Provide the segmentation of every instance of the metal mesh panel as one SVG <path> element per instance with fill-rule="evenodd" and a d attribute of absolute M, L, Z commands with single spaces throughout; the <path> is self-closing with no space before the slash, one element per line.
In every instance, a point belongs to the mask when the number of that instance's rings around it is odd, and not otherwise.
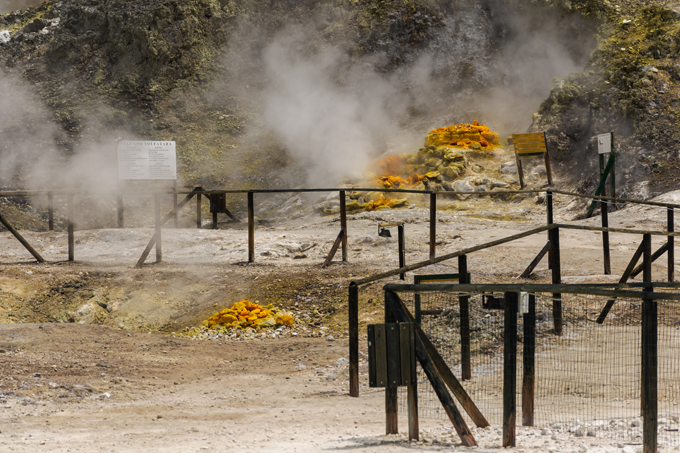
<path fill-rule="evenodd" d="M 538 294 L 536 298 L 535 425 L 557 425 L 568 423 L 572 427 L 582 423 L 601 431 L 616 430 L 618 439 L 627 442 L 640 442 L 642 434 L 640 391 L 641 387 L 641 299 L 617 299 L 602 325 L 595 322 L 608 299 L 600 296 L 562 294 L 563 328 L 561 337 L 554 334 L 552 314 L 553 294 Z M 503 310 L 483 309 L 481 295 L 455 292 L 423 292 L 419 297 L 422 328 L 459 379 L 461 375 L 461 346 L 459 297 L 470 295 L 470 336 L 472 379 L 461 382 L 482 413 L 494 427 L 502 424 L 503 348 Z M 680 307 L 676 302 L 658 301 L 658 381 L 659 445 L 679 445 L 680 395 Z M 419 415 L 424 418 L 447 418 L 423 371 L 419 369 Z M 521 424 L 521 409 L 523 316 L 518 314 L 517 376 L 517 422 Z M 399 293 L 402 299 L 412 313 L 416 312 L 417 297 L 410 293 Z M 405 402 L 405 390 L 400 400 Z M 471 427 L 471 421 L 463 414 Z"/>

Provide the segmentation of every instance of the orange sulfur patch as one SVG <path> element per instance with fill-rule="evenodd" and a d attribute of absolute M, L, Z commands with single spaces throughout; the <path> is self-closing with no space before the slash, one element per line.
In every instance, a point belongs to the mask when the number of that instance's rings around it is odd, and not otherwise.
<path fill-rule="evenodd" d="M 442 127 L 432 130 L 427 136 L 425 140 L 425 146 L 452 146 L 465 148 L 476 147 L 472 144 L 478 143 L 480 148 L 484 150 L 490 150 L 499 144 L 499 137 L 497 133 L 491 132 L 486 125 L 480 125 L 476 120 L 471 124 L 462 123 L 446 127 Z"/>

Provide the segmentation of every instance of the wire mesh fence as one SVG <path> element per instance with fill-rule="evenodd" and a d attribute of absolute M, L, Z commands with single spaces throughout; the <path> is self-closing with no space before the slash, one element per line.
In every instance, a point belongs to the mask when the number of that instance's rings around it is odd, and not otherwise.
<path fill-rule="evenodd" d="M 626 442 L 641 442 L 643 429 L 641 418 L 641 313 L 642 299 L 616 299 L 603 323 L 595 322 L 609 299 L 603 296 L 562 294 L 563 322 L 562 335 L 555 335 L 552 316 L 553 294 L 536 294 L 535 365 L 535 391 L 534 424 L 572 430 L 576 436 L 598 435 L 600 431 L 616 431 L 616 438 Z M 462 385 L 492 426 L 502 425 L 503 403 L 503 310 L 484 308 L 482 293 L 426 292 L 419 294 L 404 292 L 398 294 L 412 313 L 421 312 L 421 326 L 457 377 L 461 377 L 461 321 L 459 303 L 461 297 L 469 297 L 469 310 L 471 379 L 462 381 Z M 658 387 L 659 445 L 680 445 L 680 406 L 680 305 L 673 301 L 658 301 Z M 444 411 L 420 367 L 418 373 L 419 416 L 423 418 L 447 418 Z M 517 384 L 517 418 L 521 423 L 524 316 L 518 313 Z M 472 426 L 471 419 L 465 419 Z"/>

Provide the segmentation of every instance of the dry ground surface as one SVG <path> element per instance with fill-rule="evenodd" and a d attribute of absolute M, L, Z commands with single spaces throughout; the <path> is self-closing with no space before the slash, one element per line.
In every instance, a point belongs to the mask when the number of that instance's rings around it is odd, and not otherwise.
<path fill-rule="evenodd" d="M 378 222 L 406 221 L 408 264 L 429 258 L 427 209 L 417 204 L 412 208 L 350 215 L 349 223 L 349 261 L 321 268 L 321 263 L 340 227 L 335 217 L 315 217 L 257 228 L 256 264 L 246 264 L 246 230 L 228 227 L 218 230 L 168 229 L 163 232 L 163 263 L 135 269 L 134 264 L 153 232 L 149 229 L 77 231 L 76 263 L 65 263 L 66 237 L 64 232 L 24 232 L 49 263 L 32 265 L 29 254 L 7 233 L 0 234 L 0 407 L 0 451 L 117 451 L 408 451 L 465 451 L 445 420 L 421 420 L 426 442 L 410 443 L 402 436 L 384 436 L 383 392 L 366 388 L 365 364 L 362 360 L 362 395 L 358 399 L 347 397 L 346 289 L 351 280 L 397 267 L 397 240 L 377 237 Z M 530 197 L 522 200 L 442 200 L 437 229 L 438 254 L 451 252 L 544 224 L 545 208 Z M 298 322 L 294 328 L 246 336 L 193 339 L 181 335 L 214 312 L 244 298 L 274 304 L 294 313 Z M 642 238 L 636 235 L 612 234 L 611 241 L 613 276 L 603 276 L 600 233 L 570 230 L 561 232 L 563 281 L 616 281 Z M 513 281 L 545 243 L 545 233 L 469 255 L 468 266 L 475 282 Z M 567 429 L 519 428 L 518 451 L 637 451 L 640 445 L 631 445 L 602 432 L 594 437 L 575 438 Z M 665 230 L 666 215 L 664 209 L 629 206 L 609 215 L 611 226 Z M 360 290 L 361 333 L 366 323 L 381 320 L 382 281 Z M 482 452 L 500 450 L 500 426 L 474 431 Z M 556 202 L 556 222 L 571 221 L 584 206 L 561 196 Z M 422 273 L 456 272 L 455 261 L 425 268 Z M 530 280 L 547 281 L 550 274 L 544 261 Z M 665 259 L 654 264 L 654 279 L 665 280 Z M 680 193 L 664 194 L 664 201 L 678 202 Z M 599 216 L 576 224 L 599 225 Z"/>

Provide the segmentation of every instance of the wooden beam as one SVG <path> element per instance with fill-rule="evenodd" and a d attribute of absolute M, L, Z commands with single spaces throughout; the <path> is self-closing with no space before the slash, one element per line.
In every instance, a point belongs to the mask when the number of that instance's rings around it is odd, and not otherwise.
<path fill-rule="evenodd" d="M 141 268 L 143 265 L 151 250 L 156 243 L 156 231 L 150 240 L 135 266 L 137 268 Z M 165 216 L 160 222 L 161 227 L 171 219 L 174 215 L 174 211 L 180 209 L 186 205 L 191 199 L 195 194 L 192 192 L 187 195 L 178 205 L 178 206 Z"/>
<path fill-rule="evenodd" d="M 517 278 L 528 278 L 536 267 L 548 252 L 549 252 L 551 245 L 550 241 L 548 241 L 541 250 L 527 267 Z"/>
<path fill-rule="evenodd" d="M 155 233 L 154 235 L 155 239 L 156 263 L 162 262 L 162 237 L 161 233 L 162 229 L 161 218 L 161 197 L 158 193 L 154 195 L 154 205 Z M 176 207 L 172 209 L 174 210 L 176 215 L 177 208 Z"/>
<path fill-rule="evenodd" d="M 546 225 L 521 233 L 472 247 L 424 261 L 383 273 L 375 275 L 356 281 L 357 285 L 362 285 L 403 273 L 408 272 L 427 266 L 455 258 L 459 256 L 467 254 L 523 238 L 555 228 L 557 225 Z"/>
<path fill-rule="evenodd" d="M 54 229 L 54 207 L 53 194 L 49 191 L 47 196 L 48 200 L 48 227 L 49 231 L 53 231 Z"/>
<path fill-rule="evenodd" d="M 386 430 L 386 434 L 398 434 L 398 387 L 390 385 L 389 376 L 389 370 L 387 376 L 387 385 L 385 389 Z M 385 303 L 384 316 L 385 324 L 395 323 L 397 319 L 392 309 L 391 294 L 386 292 L 385 295 Z M 381 364 L 376 363 L 376 369 L 377 371 Z M 380 350 L 376 344 L 376 350 Z M 385 370 L 389 367 L 385 366 Z"/>
<path fill-rule="evenodd" d="M 609 231 L 603 231 L 602 234 L 603 254 L 604 272 L 605 275 L 610 275 L 611 273 L 610 244 L 609 246 Z M 603 228 L 608 228 L 608 207 L 609 203 L 606 201 L 600 201 L 601 213 L 601 220 Z"/>
<path fill-rule="evenodd" d="M 251 191 L 247 193 L 248 215 L 248 263 L 254 263 L 255 254 L 254 250 L 255 246 L 254 239 L 254 232 L 255 228 L 254 221 L 254 201 L 253 192 Z"/>
<path fill-rule="evenodd" d="M 559 228 L 557 228 L 550 230 L 551 256 L 551 263 L 552 281 L 553 285 L 557 285 L 561 284 L 561 268 L 560 251 Z M 554 333 L 558 336 L 562 334 L 562 308 L 561 293 L 554 292 L 552 305 L 554 329 Z"/>
<path fill-rule="evenodd" d="M 651 261 L 654 262 L 669 250 L 669 244 L 670 243 L 666 242 L 657 250 L 651 255 Z M 642 272 L 643 272 L 645 263 L 643 262 L 634 269 L 630 275 L 630 278 L 634 278 Z"/>
<path fill-rule="evenodd" d="M 610 156 L 606 166 L 605 167 L 598 186 L 595 193 L 595 196 L 599 196 L 603 191 L 605 187 L 607 178 L 611 170 L 614 166 L 615 158 L 610 154 Z M 596 200 L 593 200 L 586 214 L 586 218 L 591 217 L 597 204 Z"/>
<path fill-rule="evenodd" d="M 347 227 L 346 204 L 346 192 L 343 190 L 339 191 L 340 207 L 340 217 L 341 229 L 347 233 Z M 348 251 L 347 242 L 347 234 L 344 234 L 342 241 L 342 261 L 347 262 Z"/>
<path fill-rule="evenodd" d="M 5 227 L 31 254 L 37 261 L 38 263 L 42 263 L 45 261 L 41 256 L 23 237 L 5 218 L 0 215 L 0 221 Z"/>
<path fill-rule="evenodd" d="M 642 352 L 641 380 L 642 388 L 641 401 L 643 424 L 643 453 L 657 453 L 658 414 L 658 393 L 657 389 L 658 369 L 658 341 L 657 324 L 658 302 L 650 299 L 644 298 L 642 305 L 642 336 L 641 340 Z M 643 240 L 644 247 L 644 269 L 643 280 L 650 283 L 652 279 L 651 252 L 651 236 L 646 234 Z"/>
<path fill-rule="evenodd" d="M 74 260 L 74 249 L 75 245 L 74 234 L 74 196 L 71 192 L 67 197 L 67 218 L 68 216 L 67 225 L 68 254 L 68 261 L 73 262 Z"/>
<path fill-rule="evenodd" d="M 489 423 L 479 410 L 439 353 L 436 348 L 431 342 L 420 326 L 416 324 L 412 314 L 408 310 L 399 297 L 395 293 L 389 292 L 394 294 L 390 299 L 392 304 L 391 309 L 395 316 L 399 322 L 405 322 L 414 323 L 415 329 L 416 339 L 419 339 L 430 358 L 441 378 L 459 401 L 474 423 L 479 427 L 484 427 L 489 426 Z"/>
<path fill-rule="evenodd" d="M 434 259 L 436 255 L 436 232 L 437 212 L 436 203 L 437 205 L 436 193 L 430 193 L 430 219 L 429 223 L 430 233 L 430 253 L 429 255 L 430 259 Z"/>
<path fill-rule="evenodd" d="M 345 235 L 345 230 L 341 229 L 322 267 L 327 267 L 332 262 L 333 258 L 339 247 Z"/>
<path fill-rule="evenodd" d="M 644 248 L 645 243 L 643 241 L 638 248 L 631 259 L 627 267 L 621 277 L 618 283 L 623 283 L 627 282 L 637 263 L 642 255 Z M 609 312 L 615 303 L 615 299 L 609 299 L 601 311 L 596 321 L 599 324 L 603 324 Z"/>
<path fill-rule="evenodd" d="M 673 283 L 674 279 L 674 237 L 669 235 L 668 240 L 668 252 L 667 259 L 668 281 Z M 674 210 L 671 208 L 667 208 L 667 232 L 674 232 Z"/>

